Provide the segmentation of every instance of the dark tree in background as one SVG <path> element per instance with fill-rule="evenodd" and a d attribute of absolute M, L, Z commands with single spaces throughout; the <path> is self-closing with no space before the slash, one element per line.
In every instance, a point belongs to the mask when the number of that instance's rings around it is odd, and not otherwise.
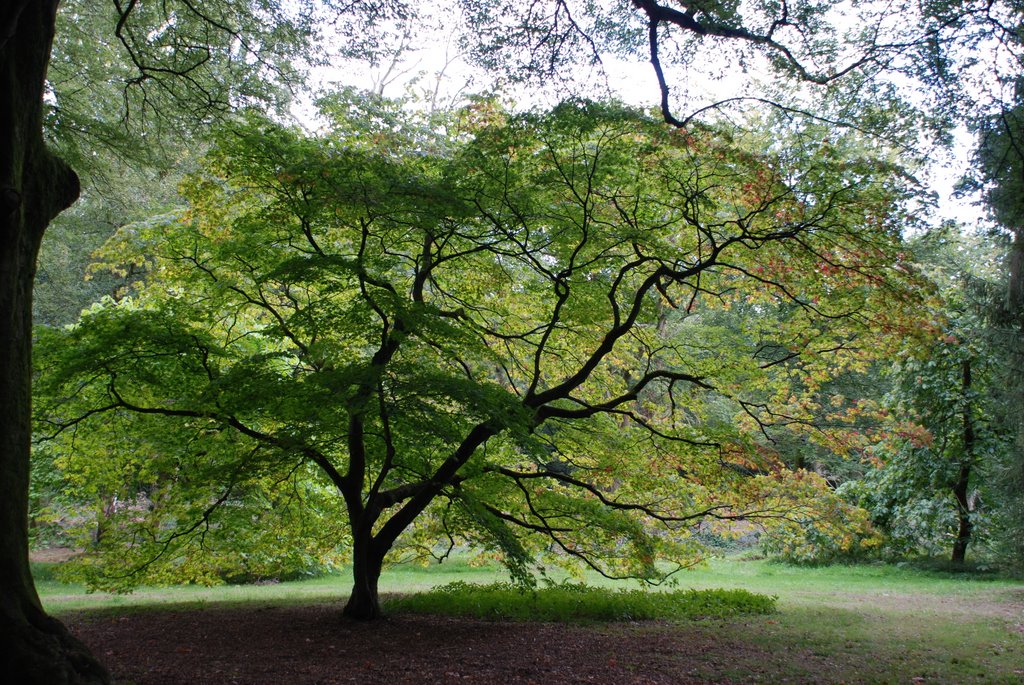
<path fill-rule="evenodd" d="M 982 194 L 997 225 L 995 237 L 1005 249 L 1004 284 L 994 295 L 988 310 L 989 334 L 1001 359 L 1002 419 L 1003 427 L 1012 438 L 1001 479 L 1004 500 L 1002 541 L 1004 552 L 1019 565 L 1024 564 L 1024 279 L 1024 101 L 1022 97 L 1023 82 L 1015 83 L 1016 99 L 1012 106 L 983 121 L 979 128 L 979 142 L 976 159 L 977 178 L 972 183 Z"/>

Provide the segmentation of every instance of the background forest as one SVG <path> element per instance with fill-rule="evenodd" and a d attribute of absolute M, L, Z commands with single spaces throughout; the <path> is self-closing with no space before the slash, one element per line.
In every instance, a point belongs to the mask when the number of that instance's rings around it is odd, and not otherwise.
<path fill-rule="evenodd" d="M 400 2 L 282 5 L 271 2 L 61 3 L 42 101 L 45 142 L 80 176 L 81 199 L 51 222 L 39 255 L 33 305 L 31 545 L 77 550 L 62 572 L 95 588 L 124 591 L 145 583 L 218 583 L 293 577 L 351 566 L 355 582 L 345 613 L 358 619 L 380 615 L 376 583 L 387 563 L 468 549 L 504 563 L 515 581 L 529 586 L 551 565 L 659 582 L 719 551 L 754 548 L 796 563 L 909 559 L 1019 570 L 1024 564 L 1024 192 L 1021 8 L 1015 3 L 666 3 L 480 2 L 415 9 Z M 945 154 L 969 148 L 953 189 L 935 181 Z"/>

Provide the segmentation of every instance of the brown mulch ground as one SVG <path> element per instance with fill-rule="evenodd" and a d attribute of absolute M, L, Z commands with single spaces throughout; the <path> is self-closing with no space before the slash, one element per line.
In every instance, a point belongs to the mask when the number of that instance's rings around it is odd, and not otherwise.
<path fill-rule="evenodd" d="M 681 626 L 652 622 L 588 625 L 500 622 L 461 618 L 403 615 L 367 625 L 343 620 L 337 606 L 210 608 L 204 610 L 144 612 L 123 616 L 83 615 L 65 616 L 65 622 L 104 662 L 120 685 L 218 684 L 273 685 L 439 683 L 644 685 L 755 682 L 758 671 L 770 682 L 778 682 L 767 673 L 792 670 L 793 662 L 764 669 L 781 658 L 814 662 L 810 654 L 781 655 L 750 644 L 731 644 L 716 638 L 712 625 Z M 815 664 L 806 662 L 808 674 L 814 673 Z"/>

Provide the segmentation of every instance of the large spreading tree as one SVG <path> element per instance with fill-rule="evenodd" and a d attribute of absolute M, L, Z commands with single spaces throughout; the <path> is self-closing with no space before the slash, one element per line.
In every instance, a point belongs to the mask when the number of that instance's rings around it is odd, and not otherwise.
<path fill-rule="evenodd" d="M 780 136 L 807 142 L 807 131 L 748 136 L 710 127 L 683 134 L 620 106 L 567 103 L 544 115 L 509 117 L 483 104 L 466 113 L 470 128 L 438 139 L 427 129 L 406 130 L 384 119 L 337 121 L 332 132 L 314 138 L 257 117 L 223 131 L 203 170 L 183 186 L 191 208 L 179 219 L 129 227 L 110 250 L 149 273 L 135 294 L 92 310 L 73 330 L 47 332 L 40 345 L 40 432 L 59 442 L 67 470 L 107 484 L 119 503 L 104 512 L 104 543 L 119 551 L 120 563 L 101 568 L 93 581 L 116 585 L 168 558 L 179 566 L 216 542 L 267 478 L 316 506 L 325 487 L 343 502 L 348 528 L 334 543 L 350 547 L 355 583 L 344 613 L 362 620 L 380 615 L 376 586 L 386 555 L 409 529 L 425 524 L 497 549 L 514 573 L 525 575 L 533 557 L 545 549 L 614 577 L 664 578 L 664 561 L 686 566 L 696 558 L 692 536 L 706 519 L 775 518 L 809 521 L 844 517 L 818 478 L 783 468 L 764 452 L 763 430 L 778 423 L 812 425 L 788 379 L 795 372 L 812 379 L 864 364 L 869 352 L 857 337 L 898 331 L 897 301 L 909 301 L 897 254 L 903 200 L 895 167 L 851 152 L 844 139 L 776 150 Z M 773 328 L 731 330 L 715 323 L 716 311 L 748 306 Z"/>

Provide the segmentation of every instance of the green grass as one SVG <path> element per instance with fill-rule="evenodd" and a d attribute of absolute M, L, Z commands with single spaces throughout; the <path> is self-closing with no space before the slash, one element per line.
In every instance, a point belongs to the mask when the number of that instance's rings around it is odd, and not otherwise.
<path fill-rule="evenodd" d="M 775 614 L 745 614 L 701 620 L 697 628 L 688 626 L 688 615 L 722 616 L 710 610 L 687 613 L 682 604 L 659 614 L 645 614 L 637 607 L 670 605 L 663 587 L 640 592 L 636 583 L 616 583 L 587 575 L 586 584 L 611 591 L 572 592 L 565 584 L 561 595 L 524 595 L 507 587 L 494 589 L 507 596 L 486 598 L 487 591 L 468 592 L 456 602 L 436 591 L 409 600 L 395 596 L 426 591 L 452 583 L 491 584 L 507 580 L 499 567 L 475 566 L 457 559 L 429 567 L 401 566 L 386 570 L 380 581 L 387 611 L 427 610 L 461 613 L 460 605 L 477 604 L 476 615 L 595 620 L 650 617 L 683 619 L 674 627 L 658 624 L 650 629 L 710 632 L 725 645 L 745 645 L 760 655 L 748 661 L 731 654 L 709 662 L 701 676 L 710 681 L 777 682 L 793 679 L 808 682 L 902 683 L 1024 683 L 1024 582 L 984 575 L 957 574 L 888 565 L 797 567 L 763 561 L 715 560 L 703 568 L 685 572 L 679 576 L 679 598 L 703 596 L 689 590 L 740 589 L 756 595 L 776 596 Z M 330 603 L 344 603 L 351 583 L 346 574 L 261 586 L 144 588 L 131 595 L 86 594 L 81 587 L 62 585 L 53 578 L 52 567 L 36 566 L 38 585 L 45 607 L 56 614 L 89 609 L 124 612 L 172 605 Z M 614 604 L 632 595 L 635 603 L 625 609 Z M 590 603 L 589 614 L 579 607 Z"/>
<path fill-rule="evenodd" d="M 89 593 L 83 585 L 60 583 L 54 575 L 56 564 L 36 564 L 32 565 L 38 592 L 47 611 L 55 614 L 92 609 L 141 609 L 171 605 L 178 606 L 189 605 L 258 603 L 262 605 L 344 602 L 351 588 L 351 579 L 347 571 L 301 580 L 253 585 L 143 587 L 130 594 Z M 387 569 L 381 578 L 380 589 L 382 594 L 423 592 L 440 585 L 460 581 L 484 584 L 506 579 L 504 572 L 499 566 L 481 566 L 462 559 L 450 559 L 441 564 L 432 564 L 426 567 L 414 564 L 404 564 Z"/>
<path fill-rule="evenodd" d="M 827 606 L 836 609 L 861 607 L 865 602 L 897 604 L 926 614 L 937 599 L 970 602 L 972 598 L 991 601 L 1024 591 L 1024 584 L 1012 580 L 928 571 L 890 565 L 800 567 L 759 560 L 715 559 L 703 567 L 686 571 L 677 576 L 678 587 L 689 589 L 737 589 L 779 597 L 779 608 L 792 609 Z M 89 593 L 84 586 L 59 582 L 54 574 L 55 564 L 32 564 L 37 587 L 47 610 L 55 613 L 105 607 L 129 607 L 167 604 L 239 602 L 282 603 L 345 601 L 350 587 L 350 576 L 343 572 L 302 580 L 256 585 L 144 587 L 130 594 Z M 484 585 L 508 580 L 504 570 L 496 565 L 480 565 L 458 558 L 427 566 L 405 564 L 386 569 L 379 584 L 382 594 L 420 593 L 455 582 Z M 585 577 L 587 585 L 617 589 L 634 589 L 642 586 L 633 581 L 610 581 L 594 574 Z M 565 580 L 565 575 L 550 574 L 555 581 Z M 885 613 L 898 612 L 898 607 L 890 606 Z"/>
<path fill-rule="evenodd" d="M 765 562 L 714 561 L 708 568 L 689 575 L 685 583 L 691 587 L 741 587 L 754 592 L 769 592 L 778 596 L 778 613 L 769 617 L 720 622 L 713 628 L 722 639 L 759 644 L 777 653 L 791 655 L 777 664 L 780 669 L 795 668 L 795 674 L 775 673 L 775 681 L 788 677 L 814 679 L 812 674 L 800 673 L 801 664 L 812 663 L 819 669 L 832 669 L 831 676 L 822 675 L 821 682 L 1024 683 L 1024 583 L 985 575 L 968 575 L 889 565 L 840 566 L 808 568 Z M 712 675 L 744 679 L 726 668 Z M 804 653 L 807 661 L 791 656 Z"/>

